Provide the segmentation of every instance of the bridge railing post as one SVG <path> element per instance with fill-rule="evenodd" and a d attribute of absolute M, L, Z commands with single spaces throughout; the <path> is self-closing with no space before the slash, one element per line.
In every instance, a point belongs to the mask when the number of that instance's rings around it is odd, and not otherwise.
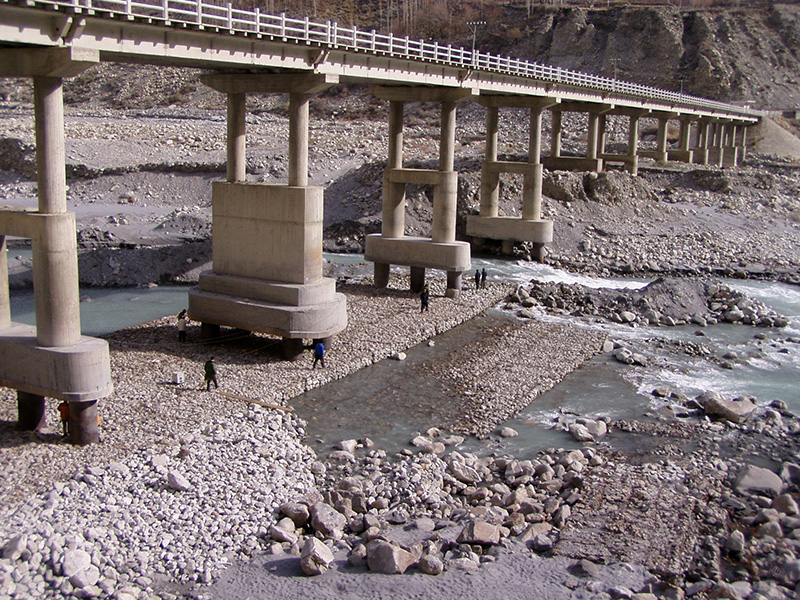
<path fill-rule="evenodd" d="M 169 20 L 169 9 L 168 0 L 162 0 L 162 16 L 165 22 Z"/>

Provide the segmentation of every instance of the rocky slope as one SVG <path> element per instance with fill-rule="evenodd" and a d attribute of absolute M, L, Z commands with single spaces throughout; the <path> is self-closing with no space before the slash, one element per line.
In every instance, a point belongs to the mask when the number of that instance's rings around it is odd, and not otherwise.
<path fill-rule="evenodd" d="M 752 103 L 756 108 L 781 109 L 800 105 L 800 6 L 778 3 L 774 7 L 682 11 L 675 7 L 619 7 L 607 9 L 534 5 L 529 12 L 522 4 L 507 3 L 477 30 L 477 47 L 482 50 L 569 68 L 721 100 Z M 222 96 L 199 83 L 196 70 L 122 65 L 100 65 L 71 80 L 66 86 L 65 101 L 75 104 L 90 104 L 118 108 L 148 108 L 171 105 L 222 106 Z M 365 91 L 341 86 L 325 94 L 327 106 L 316 108 L 326 114 L 337 113 L 344 118 L 355 109 L 348 101 L 353 94 L 360 95 Z M 472 41 L 469 28 L 457 21 L 465 17 L 456 13 L 450 35 L 446 37 L 434 27 L 423 37 L 469 47 Z M 17 80 L 0 81 L 0 100 L 29 101 L 32 96 L 29 82 Z M 258 98 L 253 104 L 268 110 L 285 110 L 285 102 Z M 380 110 L 374 102 L 364 112 L 354 110 L 360 118 Z M 376 25 L 359 24 L 363 29 Z"/>

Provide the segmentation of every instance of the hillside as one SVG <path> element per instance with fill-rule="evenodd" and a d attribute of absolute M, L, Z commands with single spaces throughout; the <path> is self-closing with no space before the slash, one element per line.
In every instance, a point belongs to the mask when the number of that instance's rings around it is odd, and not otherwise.
<path fill-rule="evenodd" d="M 488 25 L 478 27 L 476 43 L 478 49 L 607 76 L 726 101 L 751 103 L 758 108 L 784 108 L 800 106 L 800 5 L 777 5 L 771 8 L 679 11 L 676 7 L 620 7 L 605 9 L 535 5 L 529 9 L 522 3 L 493 6 L 483 11 Z M 187 69 L 159 68 L 133 65 L 101 65 L 69 81 L 65 94 L 66 102 L 120 108 L 147 108 L 171 105 L 190 105 L 201 108 L 222 106 L 222 97 L 205 88 L 197 79 L 198 71 Z M 422 37 L 470 47 L 472 36 L 466 22 L 482 14 L 460 8 L 443 20 L 435 10 L 415 17 L 415 33 Z M 340 87 L 327 95 L 328 102 L 340 115 L 360 118 L 374 112 L 343 103 L 353 92 Z M 0 82 L 0 100 L 30 102 L 32 92 L 28 81 L 4 80 Z M 379 11 L 362 7 L 365 14 L 380 22 Z M 274 107 L 274 99 L 259 102 L 265 109 Z M 402 21 L 393 27 L 396 34 L 405 30 Z M 318 18 L 323 21 L 331 14 L 320 14 Z"/>

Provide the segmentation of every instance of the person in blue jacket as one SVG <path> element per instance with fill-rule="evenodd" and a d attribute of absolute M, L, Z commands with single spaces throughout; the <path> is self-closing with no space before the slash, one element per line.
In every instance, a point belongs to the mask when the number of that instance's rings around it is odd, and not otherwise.
<path fill-rule="evenodd" d="M 316 368 L 317 363 L 320 362 L 322 368 L 325 368 L 325 363 L 324 359 L 325 349 L 324 343 L 318 341 L 314 346 L 314 362 L 312 366 L 312 369 Z"/>

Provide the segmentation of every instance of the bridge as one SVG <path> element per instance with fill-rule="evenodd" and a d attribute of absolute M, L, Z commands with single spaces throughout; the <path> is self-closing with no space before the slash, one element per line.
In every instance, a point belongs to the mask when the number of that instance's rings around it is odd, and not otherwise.
<path fill-rule="evenodd" d="M 189 315 L 202 323 L 203 335 L 212 337 L 224 326 L 279 335 L 287 359 L 302 353 L 304 339 L 329 339 L 347 326 L 345 298 L 322 273 L 323 188 L 308 185 L 309 101 L 315 93 L 346 81 L 369 85 L 374 96 L 389 101 L 388 162 L 384 177 L 381 233 L 366 238 L 366 259 L 374 263 L 375 286 L 387 286 L 391 264 L 410 267 L 411 289 L 420 290 L 428 268 L 447 272 L 447 296 L 458 297 L 463 273 L 471 269 L 469 243 L 456 240 L 457 173 L 454 168 L 456 109 L 459 102 L 476 101 L 487 107 L 485 159 L 482 170 L 480 213 L 468 218 L 467 233 L 474 238 L 531 242 L 538 256 L 553 236 L 552 222 L 541 218 L 543 168 L 601 172 L 608 163 L 618 163 L 635 175 L 640 157 L 733 166 L 745 156 L 747 127 L 759 122 L 759 111 L 622 81 L 456 47 L 311 21 L 189 0 L 0 0 L 0 76 L 33 78 L 39 210 L 0 209 L 0 247 L 5 250 L 5 235 L 32 239 L 36 313 L 36 327 L 11 323 L 5 252 L 0 263 L 0 384 L 17 389 L 20 427 L 35 430 L 43 424 L 45 396 L 69 401 L 72 441 L 80 445 L 98 441 L 96 401 L 112 392 L 107 342 L 80 335 L 75 215 L 67 211 L 63 119 L 62 81 L 102 61 L 207 68 L 203 83 L 227 95 L 227 177 L 212 188 L 213 266 L 189 293 Z M 246 94 L 289 94 L 289 163 L 287 184 L 271 185 L 246 181 Z M 403 166 L 403 106 L 408 101 L 436 102 L 441 108 L 438 169 L 410 169 Z M 527 162 L 498 161 L 498 127 L 501 108 L 528 108 L 531 122 Z M 434 190 L 432 238 L 405 236 L 405 189 L 408 184 L 431 186 Z M 564 156 L 561 151 L 562 113 L 571 111 L 589 114 L 586 156 Z M 523 175 L 521 218 L 498 215 L 500 177 L 507 173 Z M 628 147 L 624 155 L 605 152 L 605 121 L 610 114 L 628 117 Z M 656 150 L 638 149 L 638 125 L 643 116 L 659 120 Z M 542 114 L 552 112 L 550 155 L 542 157 Z M 672 119 L 681 124 L 678 148 L 667 148 L 667 126 Z"/>

